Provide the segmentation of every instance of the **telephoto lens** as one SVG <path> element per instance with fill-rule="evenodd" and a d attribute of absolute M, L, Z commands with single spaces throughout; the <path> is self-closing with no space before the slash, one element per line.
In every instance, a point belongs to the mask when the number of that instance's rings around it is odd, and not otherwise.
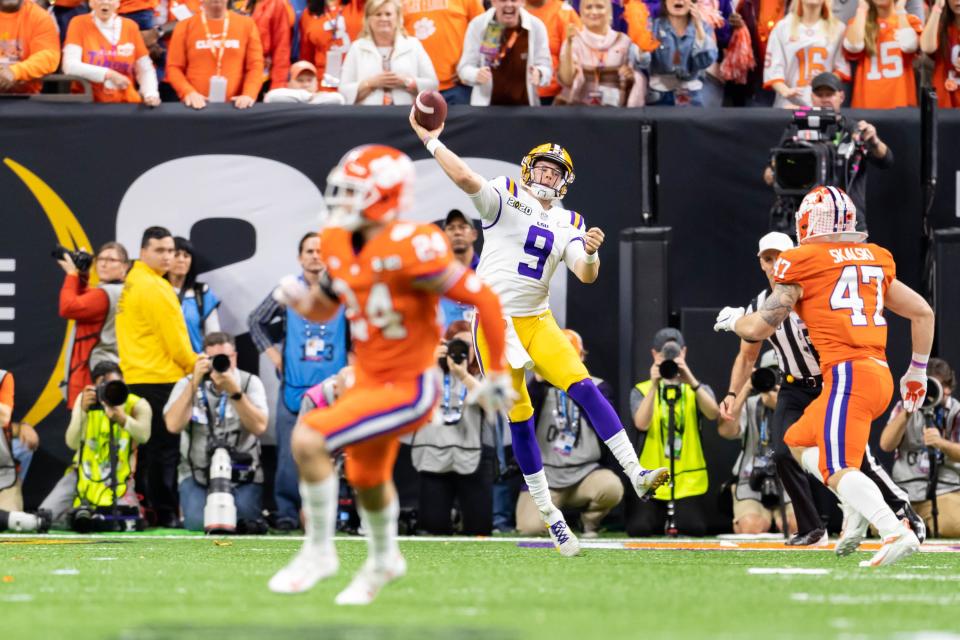
<path fill-rule="evenodd" d="M 926 392 L 921 409 L 932 409 L 938 406 L 943 402 L 944 396 L 942 384 L 940 382 L 936 377 L 929 376 L 927 380 L 927 387 Z"/>
<path fill-rule="evenodd" d="M 448 357 L 455 363 L 459 365 L 464 363 L 469 358 L 469 345 L 463 339 L 453 338 L 447 344 L 447 349 Z"/>
<path fill-rule="evenodd" d="M 231 368 L 231 364 L 229 356 L 222 354 L 217 354 L 212 357 L 211 364 L 212 368 L 219 373 L 226 373 Z"/>
<path fill-rule="evenodd" d="M 761 393 L 770 391 L 777 387 L 780 383 L 780 370 L 772 367 L 762 367 L 753 371 L 751 375 L 751 385 L 754 390 Z"/>
<path fill-rule="evenodd" d="M 659 366 L 659 371 L 662 378 L 669 380 L 676 378 L 679 374 L 679 368 L 674 359 L 681 354 L 681 348 L 674 342 L 668 342 L 662 347 L 661 354 L 664 359 Z"/>
<path fill-rule="evenodd" d="M 120 380 L 113 380 L 102 382 L 97 389 L 98 402 L 103 405 L 114 407 L 122 406 L 126 401 L 129 395 L 129 390 L 126 384 Z"/>

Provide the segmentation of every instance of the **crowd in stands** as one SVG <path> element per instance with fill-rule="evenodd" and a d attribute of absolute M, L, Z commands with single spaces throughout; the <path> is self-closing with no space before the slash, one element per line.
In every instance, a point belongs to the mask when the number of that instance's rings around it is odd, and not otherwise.
<path fill-rule="evenodd" d="M 40 93 L 44 77 L 59 71 L 90 83 L 94 101 L 155 104 L 175 100 L 199 110 L 211 102 L 230 102 L 240 110 L 261 101 L 319 104 L 408 105 L 419 91 L 438 88 L 450 104 L 492 105 L 705 106 L 811 106 L 811 79 L 829 71 L 848 84 L 853 108 L 897 108 L 917 105 L 917 67 L 928 65 L 941 107 L 960 106 L 960 0 L 825 0 L 572 0 L 360 0 L 33 0 L 0 0 L 0 95 Z"/>

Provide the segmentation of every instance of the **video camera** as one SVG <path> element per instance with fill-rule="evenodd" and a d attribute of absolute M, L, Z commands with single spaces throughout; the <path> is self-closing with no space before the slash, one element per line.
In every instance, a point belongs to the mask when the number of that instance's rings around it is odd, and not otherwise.
<path fill-rule="evenodd" d="M 51 252 L 51 256 L 56 260 L 62 260 L 66 256 L 70 257 L 78 271 L 82 273 L 88 273 L 94 261 L 94 255 L 80 249 L 72 251 L 60 245 L 56 245 L 55 249 Z"/>
<path fill-rule="evenodd" d="M 783 142 L 781 146 L 771 149 L 772 161 L 774 169 L 774 189 L 778 196 L 802 197 L 814 187 L 824 185 L 847 189 L 848 164 L 860 144 L 850 142 L 838 145 L 836 141 L 838 132 L 842 130 L 843 117 L 830 109 L 805 109 L 794 112 L 792 124 L 795 131 L 792 137 Z"/>
<path fill-rule="evenodd" d="M 446 342 L 447 350 L 447 355 L 452 361 L 458 365 L 463 364 L 469 357 L 469 346 L 467 342 L 458 338 L 453 338 Z M 450 372 L 446 361 L 446 357 L 442 357 L 438 359 L 438 365 L 446 375 Z"/>

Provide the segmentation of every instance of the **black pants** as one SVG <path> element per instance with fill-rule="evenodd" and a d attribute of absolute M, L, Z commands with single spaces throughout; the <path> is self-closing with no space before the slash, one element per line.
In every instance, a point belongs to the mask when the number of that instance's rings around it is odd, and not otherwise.
<path fill-rule="evenodd" d="M 420 485 L 418 514 L 419 520 L 419 528 L 430 534 L 441 535 L 449 535 L 453 533 L 451 518 L 451 512 L 455 499 L 459 504 L 463 524 L 462 533 L 466 535 L 490 535 L 493 527 L 493 493 L 494 469 L 496 461 L 493 447 L 483 447 L 479 466 L 474 473 L 467 475 L 452 473 L 438 473 L 423 472 L 419 473 Z"/>
<path fill-rule="evenodd" d="M 137 457 L 136 484 L 138 490 L 144 497 L 144 506 L 150 523 L 168 527 L 179 520 L 179 507 L 177 481 L 177 468 L 179 460 L 180 435 L 168 433 L 164 419 L 163 410 L 173 388 L 174 384 L 135 384 L 129 386 L 130 392 L 145 399 L 152 409 L 151 435 L 148 442 L 139 446 Z"/>
<path fill-rule="evenodd" d="M 628 535 L 633 537 L 664 536 L 667 517 L 667 501 L 654 499 L 644 502 L 640 500 L 629 486 L 625 494 L 625 528 Z M 703 537 L 707 532 L 707 513 L 704 507 L 704 496 L 676 499 L 674 520 L 680 535 Z"/>

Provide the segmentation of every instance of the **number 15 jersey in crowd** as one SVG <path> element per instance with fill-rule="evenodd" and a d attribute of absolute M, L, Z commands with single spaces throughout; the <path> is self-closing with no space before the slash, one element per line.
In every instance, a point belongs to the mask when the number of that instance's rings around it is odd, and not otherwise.
<path fill-rule="evenodd" d="M 584 234 L 586 229 L 585 221 L 579 213 L 555 206 L 545 210 L 535 198 L 524 190 L 512 179 L 500 176 L 485 183 L 479 192 L 470 196 L 483 221 L 484 245 L 477 273 L 486 284 L 499 296 L 505 317 L 534 317 L 549 308 L 549 283 L 561 260 L 572 269 L 578 259 L 585 256 Z"/>

